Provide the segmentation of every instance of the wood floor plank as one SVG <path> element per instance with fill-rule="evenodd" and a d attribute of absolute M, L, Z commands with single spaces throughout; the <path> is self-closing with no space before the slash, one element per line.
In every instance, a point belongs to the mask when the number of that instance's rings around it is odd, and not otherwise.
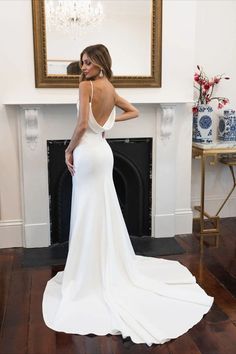
<path fill-rule="evenodd" d="M 230 321 L 223 323 L 209 325 L 202 321 L 197 325 L 195 326 L 191 332 L 191 336 L 199 348 L 202 354 L 234 354 L 236 347 L 236 328 Z"/>
<path fill-rule="evenodd" d="M 180 354 L 186 353 L 187 354 L 202 354 L 196 344 L 191 337 L 189 333 L 187 333 L 170 342 L 168 345 L 169 348 L 171 353 Z"/>
<path fill-rule="evenodd" d="M 56 332 L 56 353 L 59 354 L 65 354 L 69 353 L 72 354 L 86 354 L 86 345 L 85 347 L 86 336 L 77 335 L 73 335 L 62 333 L 60 333 Z"/>
<path fill-rule="evenodd" d="M 2 337 L 2 333 L 4 320 L 6 311 L 8 295 L 9 293 L 10 283 L 11 279 L 14 256 L 10 254 L 0 254 L 0 338 Z"/>
<path fill-rule="evenodd" d="M 178 243 L 179 243 L 181 247 L 185 249 L 187 253 L 195 253 L 199 252 L 199 241 L 195 238 L 197 237 L 189 237 L 189 235 L 178 235 L 180 236 L 176 236 L 176 239 Z"/>
<path fill-rule="evenodd" d="M 29 324 L 28 347 L 28 352 L 31 354 L 56 354 L 56 336 L 55 332 L 47 327 L 44 322 L 42 314 L 42 299 L 44 290 L 47 282 L 51 277 L 52 273 L 50 268 L 40 268 L 32 270 L 32 277 L 30 299 L 30 309 Z M 42 338 L 47 338 L 47 340 L 42 340 Z"/>
<path fill-rule="evenodd" d="M 218 323 L 228 321 L 230 320 L 229 316 L 224 312 L 222 310 L 217 304 L 215 300 L 210 311 L 204 316 L 204 320 L 208 323 L 212 324 L 213 323 Z"/>
<path fill-rule="evenodd" d="M 6 311 L 3 326 L 2 334 L 0 342 L 0 354 L 28 354 L 28 347 L 29 321 L 29 317 L 31 286 L 31 272 L 27 270 L 20 269 L 12 272 L 11 282 L 9 292 Z"/>
<path fill-rule="evenodd" d="M 225 288 L 227 288 L 234 297 L 236 297 L 236 281 L 235 277 L 231 276 L 231 274 L 220 264 L 216 262 L 214 264 L 212 263 L 206 262 L 207 266 L 207 267 L 209 270 Z"/>

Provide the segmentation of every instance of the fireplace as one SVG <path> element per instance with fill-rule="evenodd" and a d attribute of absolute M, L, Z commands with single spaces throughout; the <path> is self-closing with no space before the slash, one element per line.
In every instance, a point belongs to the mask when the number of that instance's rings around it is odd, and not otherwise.
<path fill-rule="evenodd" d="M 137 104 L 140 112 L 140 118 L 115 124 L 112 130 L 106 133 L 106 137 L 114 152 L 115 160 L 114 179 L 119 200 L 130 235 L 149 235 L 153 237 L 171 237 L 177 234 L 183 234 L 190 233 L 192 229 L 191 190 L 191 141 L 192 117 L 186 103 L 149 103 L 145 102 Z M 26 247 L 48 247 L 51 243 L 64 242 L 68 236 L 70 209 L 71 178 L 64 164 L 64 151 L 70 139 L 76 123 L 76 108 L 74 101 L 57 104 L 48 102 L 37 103 L 15 104 L 18 125 L 19 143 L 20 182 L 22 217 L 22 223 L 18 226 L 17 235 L 17 244 Z M 50 157 L 51 161 L 56 163 L 48 168 L 48 156 L 52 151 L 53 141 L 58 143 L 60 147 L 54 158 Z M 61 190 L 61 194 L 49 190 L 49 182 L 55 182 L 55 191 Z M 126 184 L 123 171 L 128 174 L 132 183 Z M 54 171 L 59 170 L 58 175 L 49 175 L 51 167 Z M 130 200 L 135 192 L 136 203 L 130 204 Z M 144 152 L 140 153 L 141 146 L 145 146 Z M 56 160 L 60 155 L 62 159 L 60 163 Z M 145 162 L 141 162 L 141 156 L 145 156 Z M 14 233 L 9 226 L 9 235 Z M 55 213 L 56 224 L 51 211 Z M 127 215 L 128 211 L 132 211 L 132 215 Z"/>
<path fill-rule="evenodd" d="M 121 208 L 130 236 L 151 236 L 151 216 L 152 194 L 152 138 L 143 138 L 107 139 L 111 147 L 114 157 L 113 179 Z M 68 241 L 69 235 L 70 217 L 72 182 L 72 178 L 65 165 L 64 158 L 64 151 L 70 141 L 64 140 L 47 140 L 48 166 L 48 172 L 50 223 L 50 232 L 52 244 Z"/>

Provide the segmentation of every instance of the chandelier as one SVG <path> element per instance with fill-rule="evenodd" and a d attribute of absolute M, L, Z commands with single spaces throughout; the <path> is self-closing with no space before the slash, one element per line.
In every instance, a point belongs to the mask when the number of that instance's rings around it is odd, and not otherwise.
<path fill-rule="evenodd" d="M 46 22 L 46 27 L 47 31 L 51 32 L 53 31 L 73 34 L 75 38 L 79 32 L 84 31 L 89 27 L 95 25 L 99 23 L 103 20 L 104 16 L 103 9 L 102 5 L 100 1 L 82 0 L 45 0 Z"/>

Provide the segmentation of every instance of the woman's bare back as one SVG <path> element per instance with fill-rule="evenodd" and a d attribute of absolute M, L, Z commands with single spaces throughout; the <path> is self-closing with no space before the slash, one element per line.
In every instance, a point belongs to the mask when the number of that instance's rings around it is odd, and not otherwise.
<path fill-rule="evenodd" d="M 91 95 L 90 99 L 91 103 L 91 109 L 94 117 L 98 124 L 102 126 L 105 124 L 111 113 L 115 105 L 115 90 L 112 84 L 106 79 L 99 79 L 91 82 L 93 86 L 93 98 L 92 95 L 92 86 L 91 89 Z"/>

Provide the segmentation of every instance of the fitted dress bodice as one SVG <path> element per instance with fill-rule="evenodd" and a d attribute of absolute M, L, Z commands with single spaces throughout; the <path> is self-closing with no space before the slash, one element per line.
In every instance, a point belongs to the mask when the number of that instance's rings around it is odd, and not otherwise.
<path fill-rule="evenodd" d="M 103 133 L 111 129 L 113 126 L 115 122 L 116 111 L 114 106 L 109 116 L 106 121 L 103 125 L 100 125 L 95 118 L 93 112 L 92 108 L 93 90 L 93 85 L 91 81 L 90 80 L 92 90 L 91 99 L 89 103 L 89 110 L 88 127 L 81 140 L 81 143 L 86 142 L 103 139 Z M 78 99 L 77 106 L 77 112 L 79 112 L 79 101 Z M 95 136 L 93 135 L 96 134 Z"/>

